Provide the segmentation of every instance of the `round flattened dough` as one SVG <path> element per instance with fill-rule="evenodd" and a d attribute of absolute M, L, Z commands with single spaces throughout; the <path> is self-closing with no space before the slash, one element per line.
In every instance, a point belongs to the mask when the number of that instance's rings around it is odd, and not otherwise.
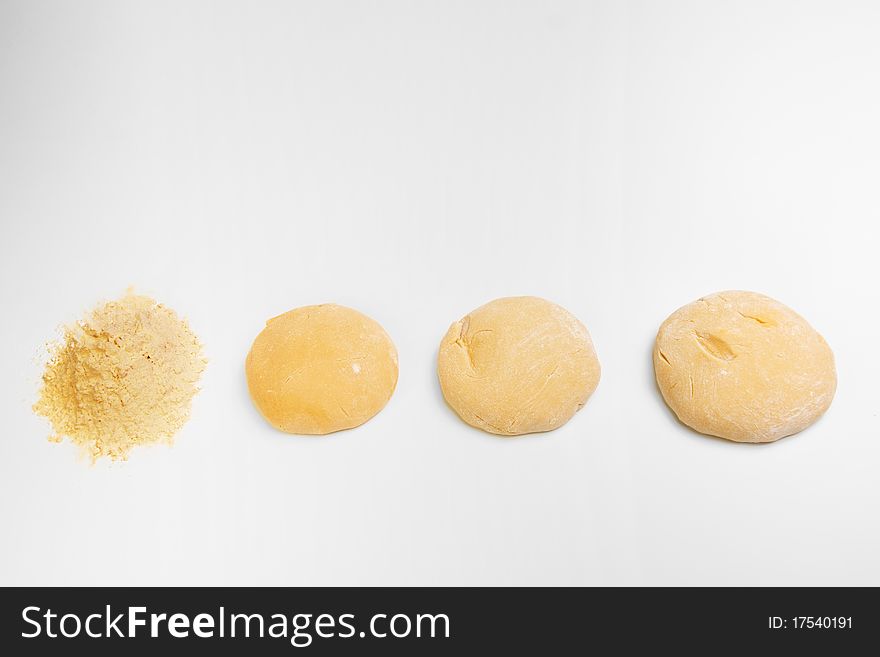
<path fill-rule="evenodd" d="M 296 308 L 270 320 L 256 338 L 246 359 L 246 374 L 250 394 L 257 408 L 271 425 L 284 432 L 298 434 L 325 434 L 361 425 L 379 412 L 392 396 L 398 377 L 398 356 L 392 340 L 378 323 L 353 309 L 331 304 Z"/>
<path fill-rule="evenodd" d="M 512 297 L 498 299 L 479 308 L 452 325 L 439 346 L 438 371 L 442 391 L 447 402 L 466 423 L 489 432 L 501 435 L 516 435 L 553 430 L 564 424 L 583 406 L 599 383 L 600 366 L 588 331 L 574 316 L 558 305 L 537 297 Z"/>
<path fill-rule="evenodd" d="M 705 297 L 674 312 L 662 325 L 657 336 L 653 356 L 657 384 L 666 402 L 682 422 L 700 432 L 739 442 L 771 442 L 803 430 L 818 419 L 830 406 L 836 387 L 836 374 L 833 354 L 824 339 L 797 313 L 775 300 L 753 292 L 729 291 Z"/>

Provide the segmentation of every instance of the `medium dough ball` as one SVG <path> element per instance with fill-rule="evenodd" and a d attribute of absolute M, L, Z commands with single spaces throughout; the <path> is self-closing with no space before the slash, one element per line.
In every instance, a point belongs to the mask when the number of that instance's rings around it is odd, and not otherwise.
<path fill-rule="evenodd" d="M 452 325 L 439 346 L 438 371 L 442 391 L 447 402 L 466 423 L 491 433 L 508 436 L 553 430 L 564 424 L 583 406 L 599 383 L 600 366 L 588 331 L 574 316 L 558 305 L 537 297 L 511 297 L 498 299 L 479 308 Z"/>
<path fill-rule="evenodd" d="M 660 327 L 653 354 L 656 379 L 665 401 L 682 422 L 700 432 L 739 442 L 771 442 L 803 430 L 817 420 L 829 408 L 836 389 L 836 374 L 833 354 L 824 339 L 797 313 L 775 300 L 753 292 L 729 291 L 705 297 L 674 312 Z"/>
<path fill-rule="evenodd" d="M 325 434 L 359 426 L 377 414 L 388 402 L 396 386 L 398 375 L 398 359 L 396 349 L 389 336 L 377 322 L 352 309 L 332 304 L 297 308 L 267 321 L 265 328 L 256 338 L 246 359 L 246 375 L 250 394 L 256 407 L 271 425 L 284 432 L 298 434 Z"/>

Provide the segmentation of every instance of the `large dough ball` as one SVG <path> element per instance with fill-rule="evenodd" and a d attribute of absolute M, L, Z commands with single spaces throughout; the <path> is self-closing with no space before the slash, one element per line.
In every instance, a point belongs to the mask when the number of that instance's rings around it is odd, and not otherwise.
<path fill-rule="evenodd" d="M 378 323 L 353 309 L 330 304 L 295 309 L 269 320 L 264 330 L 257 336 L 246 359 L 246 373 L 249 390 L 255 405 L 270 424 L 284 432 L 299 434 L 325 434 L 359 426 L 377 414 L 388 402 L 395 388 L 398 376 L 398 361 L 396 349 L 388 335 Z"/>
<path fill-rule="evenodd" d="M 452 325 L 439 346 L 438 374 L 445 399 L 464 421 L 473 426 L 494 434 L 513 435 L 553 430 L 567 422 L 585 403 L 597 386 L 600 378 L 600 366 L 588 331 L 574 316 L 560 306 L 536 297 L 500 298 L 479 308 Z"/>
<path fill-rule="evenodd" d="M 653 356 L 657 384 L 666 402 L 682 422 L 700 432 L 739 442 L 770 442 L 801 431 L 817 420 L 830 406 L 836 387 L 836 375 L 833 354 L 824 339 L 797 313 L 775 300 L 753 292 L 729 291 L 704 297 L 674 312 L 662 325 L 657 336 Z"/>

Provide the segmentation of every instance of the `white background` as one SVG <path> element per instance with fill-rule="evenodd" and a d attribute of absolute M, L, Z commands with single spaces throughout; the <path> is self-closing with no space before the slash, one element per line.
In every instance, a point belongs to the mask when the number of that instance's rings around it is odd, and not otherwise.
<path fill-rule="evenodd" d="M 1 2 L 0 7 L 0 419 L 0 584 L 506 585 L 693 584 L 880 584 L 880 402 L 878 332 L 880 177 L 880 3 L 874 2 L 465 2 Z M 654 387 L 650 350 L 657 327 L 670 312 L 704 294 L 730 288 L 763 291 L 796 309 L 824 335 L 837 355 L 840 390 L 827 416 L 801 434 L 766 446 L 740 445 L 698 435 L 677 423 Z M 47 443 L 49 426 L 32 414 L 46 341 L 101 300 L 119 296 L 130 283 L 187 316 L 211 359 L 192 416 L 174 446 L 139 449 L 127 463 L 88 465 L 70 444 Z M 603 368 L 602 383 L 584 410 L 557 432 L 511 439 L 496 438 L 465 426 L 443 402 L 434 372 L 437 344 L 451 323 L 495 296 L 542 295 L 572 310 L 591 330 Z M 381 322 L 398 345 L 401 367 L 398 390 L 385 410 L 361 428 L 323 438 L 287 436 L 271 429 L 250 406 L 243 374 L 243 358 L 265 319 L 298 306 L 323 302 L 351 305 Z"/>

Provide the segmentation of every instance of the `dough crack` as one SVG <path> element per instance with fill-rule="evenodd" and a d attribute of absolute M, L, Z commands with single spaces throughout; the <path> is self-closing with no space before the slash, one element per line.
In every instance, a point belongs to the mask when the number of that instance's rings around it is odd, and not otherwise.
<path fill-rule="evenodd" d="M 495 430 L 500 433 L 504 434 L 505 433 L 509 433 L 509 431 L 495 425 L 487 421 L 483 418 L 475 413 L 474 417 L 487 426 Z"/>
<path fill-rule="evenodd" d="M 698 344 L 706 354 L 719 360 L 730 361 L 736 358 L 737 354 L 735 353 L 727 342 L 720 338 L 711 334 L 694 331 L 694 335 Z"/>
<path fill-rule="evenodd" d="M 762 319 L 758 317 L 750 315 L 737 311 L 743 318 L 749 319 L 755 321 L 760 324 L 765 326 L 772 325 L 770 321 Z"/>
<path fill-rule="evenodd" d="M 478 335 L 485 333 L 492 333 L 494 329 L 482 329 L 469 336 L 467 334 L 470 322 L 468 316 L 463 319 L 461 323 L 462 324 L 459 335 L 455 342 L 458 346 L 464 350 L 467 356 L 471 370 L 476 371 L 477 367 L 473 356 L 472 349 L 473 342 Z"/>

